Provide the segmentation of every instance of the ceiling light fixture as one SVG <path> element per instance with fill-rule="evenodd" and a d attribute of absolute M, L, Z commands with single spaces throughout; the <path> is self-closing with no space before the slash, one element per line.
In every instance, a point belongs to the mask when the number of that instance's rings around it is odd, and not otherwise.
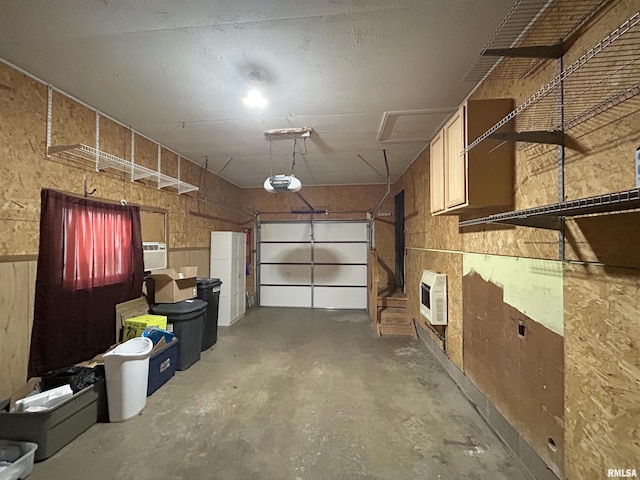
<path fill-rule="evenodd" d="M 249 82 L 252 86 L 246 97 L 243 98 L 243 102 L 248 106 L 254 108 L 264 108 L 268 104 L 268 100 L 262 96 L 261 92 L 258 90 L 257 86 L 262 82 L 263 78 L 262 73 L 255 71 L 251 71 L 248 76 L 249 78 Z"/>

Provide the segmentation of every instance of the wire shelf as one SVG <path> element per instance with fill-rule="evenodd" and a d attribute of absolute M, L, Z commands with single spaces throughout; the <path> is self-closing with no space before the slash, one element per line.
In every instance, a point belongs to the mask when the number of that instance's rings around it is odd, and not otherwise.
<path fill-rule="evenodd" d="M 513 79 L 524 78 L 547 62 L 549 58 L 505 58 L 503 53 L 494 54 L 496 50 L 532 47 L 549 47 L 556 46 L 556 59 L 561 56 L 572 36 L 577 32 L 599 11 L 612 0 L 517 0 L 508 14 L 465 74 L 464 80 L 479 82 L 492 71 L 496 77 Z M 547 50 L 547 55 L 554 50 Z M 500 69 L 495 68 L 500 62 Z"/>
<path fill-rule="evenodd" d="M 640 12 L 638 12 L 595 46 L 487 131 L 468 145 L 463 152 L 467 152 L 497 132 L 501 127 L 514 120 L 516 132 L 564 132 L 574 129 L 586 121 L 640 94 Z"/>
<path fill-rule="evenodd" d="M 180 194 L 198 190 L 199 188 L 192 185 L 156 171 L 94 148 L 83 144 L 75 144 L 71 145 L 53 146 L 48 149 L 48 154 L 65 154 L 95 163 L 96 171 L 100 171 L 108 168 L 117 170 L 131 175 L 131 181 L 145 179 L 150 179 L 156 181 L 159 189 L 170 187 L 175 188 Z"/>
<path fill-rule="evenodd" d="M 543 206 L 516 211 L 496 214 L 485 217 L 459 222 L 459 227 L 464 227 L 492 223 L 500 223 L 556 229 L 560 226 L 559 219 L 563 217 L 570 217 L 604 213 L 610 213 L 626 211 L 640 208 L 640 189 L 636 189 L 594 196 Z"/>

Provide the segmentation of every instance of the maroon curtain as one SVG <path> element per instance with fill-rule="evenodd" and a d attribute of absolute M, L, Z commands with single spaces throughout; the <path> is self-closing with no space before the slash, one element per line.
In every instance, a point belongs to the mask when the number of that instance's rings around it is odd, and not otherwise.
<path fill-rule="evenodd" d="M 143 255 L 138 207 L 117 205 L 75 197 L 51 190 L 43 189 L 41 195 L 40 239 L 36 283 L 35 304 L 28 374 L 32 376 L 87 360 L 102 352 L 115 343 L 115 305 L 140 296 L 143 278 Z"/>

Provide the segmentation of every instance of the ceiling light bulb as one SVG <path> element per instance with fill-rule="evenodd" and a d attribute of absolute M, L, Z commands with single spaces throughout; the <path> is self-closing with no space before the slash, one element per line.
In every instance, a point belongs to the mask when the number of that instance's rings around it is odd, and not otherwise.
<path fill-rule="evenodd" d="M 254 88 L 250 90 L 245 98 L 243 98 L 243 101 L 247 106 L 251 107 L 264 108 L 268 102 L 266 98 L 264 98 L 258 90 Z"/>

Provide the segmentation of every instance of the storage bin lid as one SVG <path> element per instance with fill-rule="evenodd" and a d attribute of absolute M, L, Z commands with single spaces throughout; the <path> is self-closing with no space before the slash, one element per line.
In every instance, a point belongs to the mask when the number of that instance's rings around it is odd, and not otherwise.
<path fill-rule="evenodd" d="M 204 312 L 207 307 L 207 302 L 199 299 L 192 299 L 174 303 L 164 303 L 151 306 L 150 311 L 155 314 L 166 315 L 169 320 L 176 319 L 178 317 L 188 314 Z"/>
<path fill-rule="evenodd" d="M 222 284 L 221 279 L 217 278 L 197 277 L 197 284 L 198 288 L 204 288 L 220 286 Z"/>

